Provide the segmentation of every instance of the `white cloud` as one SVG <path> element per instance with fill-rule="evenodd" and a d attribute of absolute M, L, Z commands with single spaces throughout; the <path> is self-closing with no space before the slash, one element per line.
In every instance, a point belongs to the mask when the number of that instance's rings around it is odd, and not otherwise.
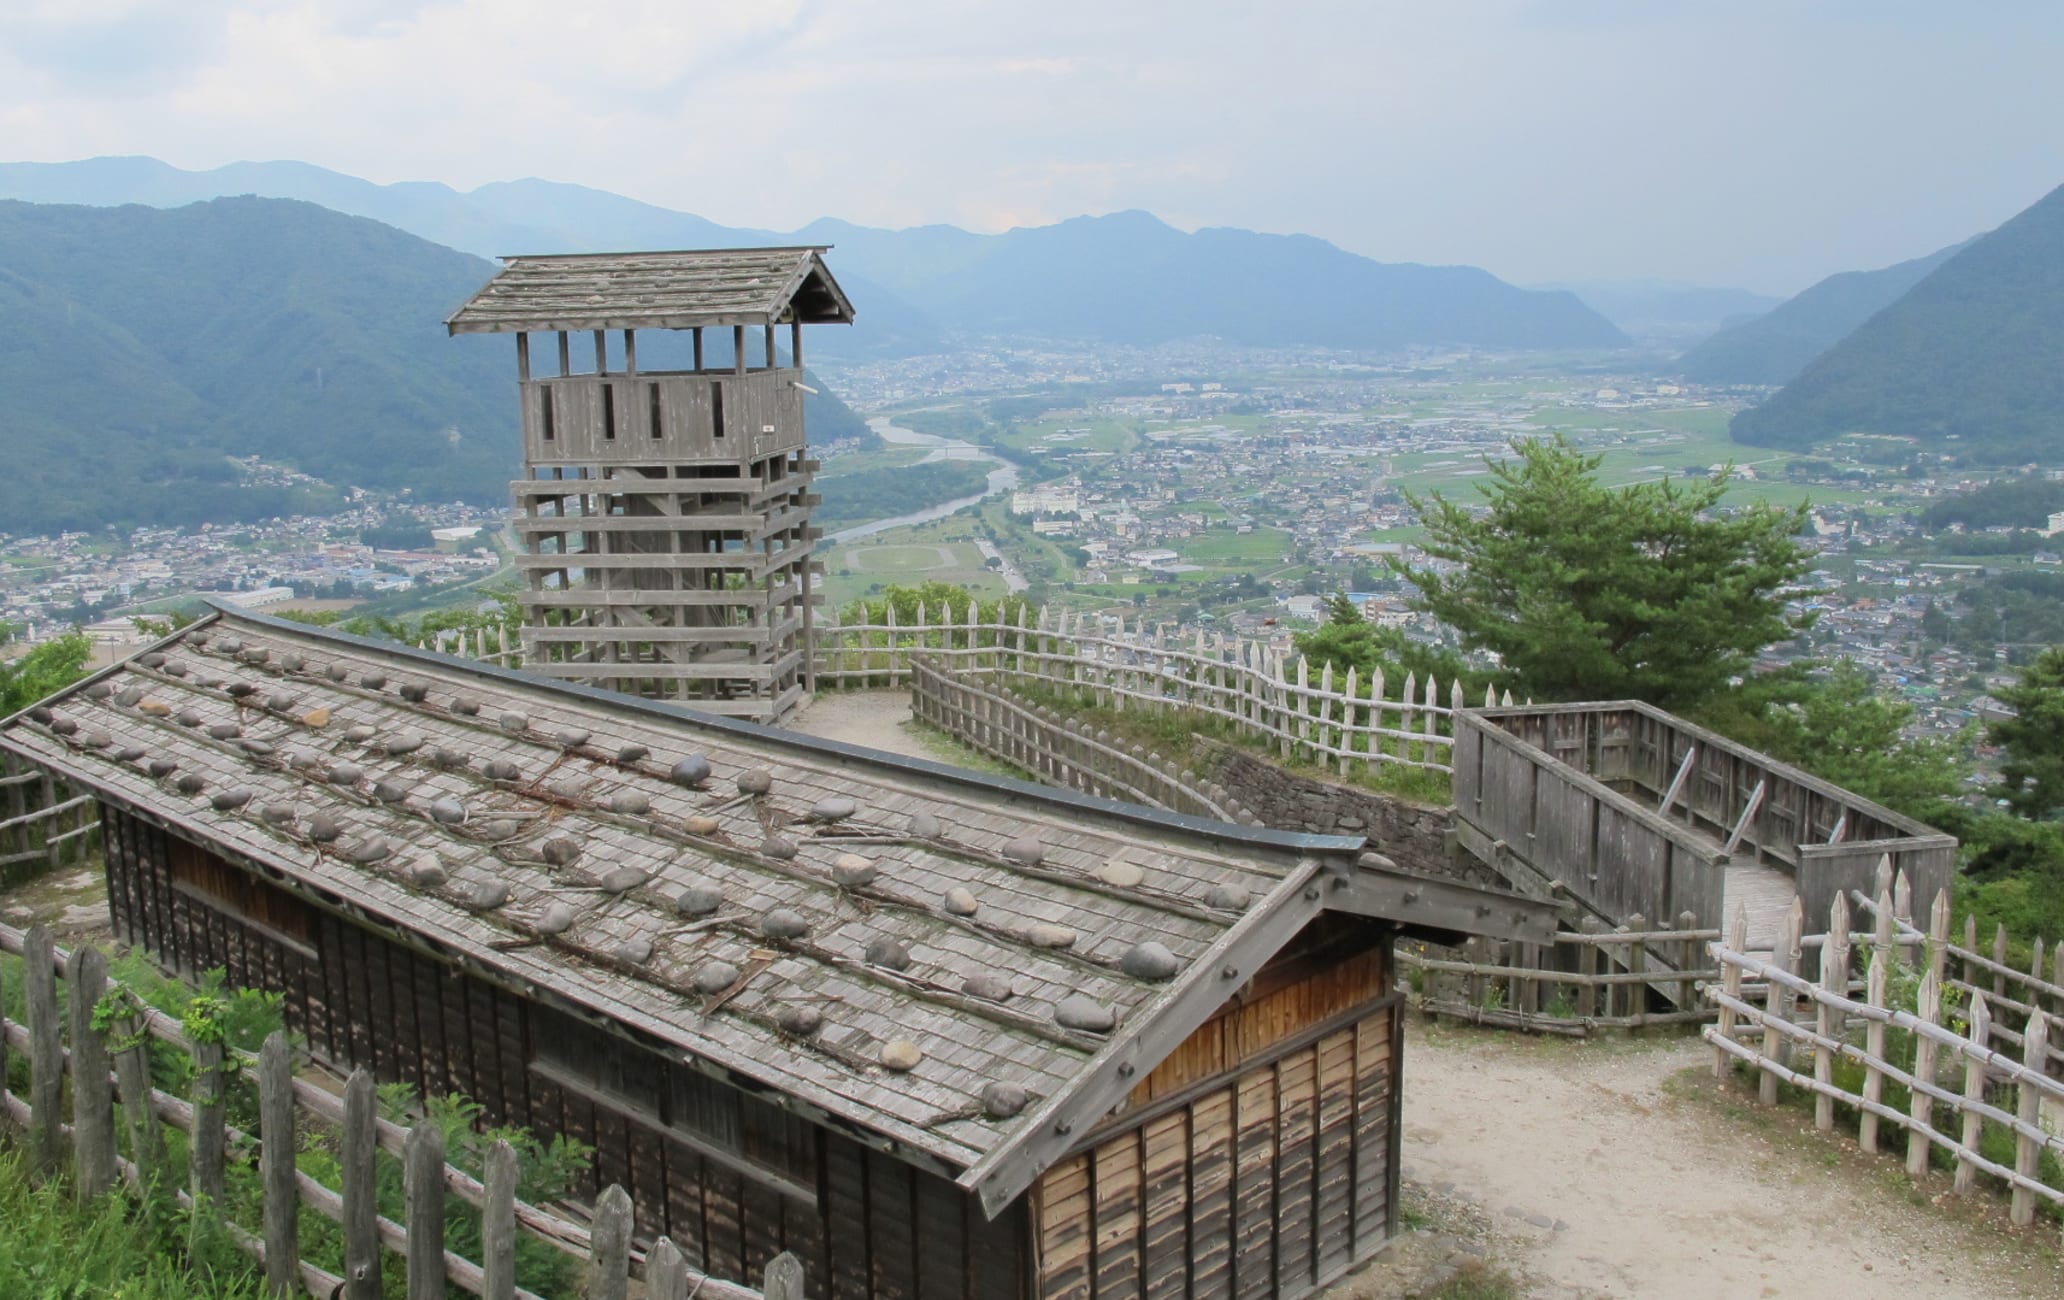
<path fill-rule="evenodd" d="M 2059 97 L 2046 54 L 2064 27 L 2064 10 L 2029 5 L 1980 10 L 1744 0 L 1726 7 L 1487 0 L 1474 4 L 1317 0 L 1275 7 L 1205 0 L 1064 0 L 1009 5 L 975 0 L 615 0 L 578 5 L 517 0 L 15 0 L 0 18 L 0 132 L 24 158 L 146 152 L 192 168 L 251 158 L 297 158 L 377 180 L 438 179 L 462 186 L 531 174 L 590 184 L 742 225 L 789 228 L 824 214 L 883 225 L 949 221 L 985 229 L 1139 206 L 1178 222 L 1311 231 L 1380 258 L 1476 262 L 1517 280 L 1662 273 L 1786 289 L 1829 270 L 1909 257 L 1999 221 L 2064 176 Z"/>

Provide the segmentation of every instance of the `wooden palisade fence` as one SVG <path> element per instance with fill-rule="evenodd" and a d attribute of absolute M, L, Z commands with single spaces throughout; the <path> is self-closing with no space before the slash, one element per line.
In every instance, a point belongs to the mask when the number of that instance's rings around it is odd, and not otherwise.
<path fill-rule="evenodd" d="M 1330 664 L 1314 669 L 1304 658 L 1282 656 L 1259 642 L 1201 631 L 1180 640 L 1142 620 L 1129 631 L 1123 621 L 1108 631 L 1093 617 L 1006 602 L 988 615 L 972 600 L 965 608 L 919 606 L 915 619 L 904 624 L 890 607 L 882 622 L 817 623 L 811 675 L 817 689 L 901 688 L 914 677 L 913 656 L 925 657 L 959 674 L 1014 678 L 1019 685 L 1086 693 L 1106 708 L 1179 705 L 1211 715 L 1279 746 L 1282 755 L 1337 766 L 1342 775 L 1389 762 L 1448 771 L 1452 714 L 1466 705 L 1459 679 L 1445 687 L 1411 673 L 1335 674 Z M 503 628 L 496 632 L 446 632 L 423 646 L 508 667 L 521 667 L 524 653 Z"/>
<path fill-rule="evenodd" d="M 623 1300 L 634 1271 L 654 1300 L 802 1300 L 802 1265 L 785 1253 L 768 1264 L 762 1290 L 703 1276 L 666 1237 L 641 1254 L 632 1243 L 633 1205 L 625 1190 L 613 1184 L 598 1197 L 591 1225 L 516 1199 L 518 1157 L 507 1142 L 497 1141 L 486 1157 L 484 1183 L 446 1162 L 442 1131 L 428 1120 L 406 1128 L 377 1116 L 373 1078 L 362 1069 L 350 1076 L 341 1098 L 294 1074 L 288 1040 L 276 1032 L 255 1056 L 188 1039 L 178 1022 L 109 985 L 106 957 L 90 945 L 67 955 L 41 926 L 25 934 L 0 925 L 0 950 L 23 956 L 27 1022 L 13 1025 L 0 1015 L 0 1111 L 24 1132 L 31 1164 L 46 1177 L 69 1170 L 80 1195 L 101 1196 L 122 1176 L 147 1200 L 171 1197 L 192 1212 L 214 1216 L 231 1239 L 261 1264 L 271 1293 L 378 1300 L 383 1249 L 406 1259 L 408 1300 L 443 1300 L 448 1284 L 493 1300 L 536 1299 L 515 1285 L 515 1242 L 519 1229 L 588 1263 L 587 1295 L 596 1300 Z M 233 1069 L 255 1073 L 259 1096 L 259 1176 L 263 1191 L 263 1223 L 257 1230 L 221 1218 L 228 1152 L 249 1140 L 224 1122 L 223 1079 Z M 305 1115 L 340 1130 L 341 1189 L 329 1187 L 297 1168 L 298 1130 Z M 304 1205 L 342 1225 L 344 1277 L 303 1261 L 297 1246 L 299 1211 Z M 191 1053 L 195 1069 L 192 1098 L 175 1097 L 152 1087 L 148 1052 L 153 1037 Z M 474 1262 L 444 1249 L 447 1194 L 482 1210 L 483 1259 Z M 405 1224 L 378 1215 L 374 1153 L 381 1148 L 403 1160 L 406 1201 Z M 166 1187 L 169 1165 L 162 1125 L 171 1125 L 190 1139 L 189 1187 Z M 9 1051 L 26 1051 L 31 1083 L 26 1098 L 5 1089 Z M 66 979 L 68 1010 L 60 1014 L 56 986 L 59 975 Z M 127 1151 L 117 1149 L 117 1102 Z M 66 1076 L 71 1080 L 69 1111 L 63 1105 Z"/>
<path fill-rule="evenodd" d="M 98 809 L 93 797 L 76 793 L 52 775 L 9 756 L 0 758 L 0 887 L 46 870 L 83 862 L 98 848 Z"/>
<path fill-rule="evenodd" d="M 1578 930 L 1559 932 L 1553 945 L 1519 944 L 1472 938 L 1463 944 L 1458 958 L 1443 958 L 1402 945 L 1396 954 L 1401 968 L 1418 973 L 1417 1007 L 1438 1016 L 1496 1027 L 1578 1036 L 1602 1029 L 1638 1029 L 1711 1020 L 1714 1012 L 1702 1002 L 1702 989 L 1720 973 L 1706 952 L 1720 931 L 1697 928 L 1697 917 L 1685 912 L 1674 927 L 1654 927 L 1637 914 L 1610 932 L 1588 915 Z"/>
<path fill-rule="evenodd" d="M 2052 1020 L 2064 1010 L 2064 985 L 2043 978 L 2040 942 L 2034 971 L 2023 974 L 2005 965 L 2003 942 L 1995 958 L 1949 941 L 1950 905 L 1946 893 L 1936 895 L 1926 933 L 1913 926 L 1906 882 L 1881 878 L 1877 899 L 1854 894 L 1855 906 L 1874 920 L 1868 932 L 1851 933 L 1852 895 L 1835 898 L 1825 935 L 1801 937 L 1802 909 L 1795 907 L 1775 953 L 1748 953 L 1745 915 L 1738 911 L 1726 940 L 1711 945 L 1722 977 L 1706 991 L 1718 1010 L 1718 1022 L 1702 1031 L 1715 1050 L 1716 1075 L 1740 1061 L 1758 1075 L 1761 1101 L 1775 1103 L 1781 1081 L 1815 1095 L 1817 1128 L 1833 1129 L 1836 1102 L 1855 1110 L 1861 1147 L 1878 1152 L 1886 1128 L 1905 1129 L 1906 1170 L 1917 1177 L 1929 1166 L 1931 1146 L 1954 1158 L 1956 1191 L 1971 1192 L 1980 1172 L 2001 1180 L 2010 1189 L 2012 1222 L 2030 1224 L 2039 1199 L 2064 1208 L 2064 1190 L 2038 1177 L 2045 1152 L 2064 1157 L 2064 1138 L 2042 1125 L 2043 1107 L 2064 1105 L 2064 1083 L 2053 1077 L 2064 1055 L 2052 1041 Z M 2012 1165 L 1989 1159 L 1980 1149 L 1983 1126 L 1990 1123 L 2012 1136 Z M 1833 1078 L 1837 1060 L 1860 1066 L 1861 1084 L 1849 1089 Z M 1886 1044 L 1892 1031 L 1911 1038 L 1912 1058 L 1893 1059 Z M 1903 1109 L 1885 1103 L 1887 1081 L 1907 1091 L 1911 1103 Z"/>

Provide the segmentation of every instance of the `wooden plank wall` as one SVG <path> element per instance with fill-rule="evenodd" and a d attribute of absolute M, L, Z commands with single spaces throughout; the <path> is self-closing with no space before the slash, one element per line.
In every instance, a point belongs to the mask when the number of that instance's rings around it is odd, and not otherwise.
<path fill-rule="evenodd" d="M 1031 1197 L 1039 1300 L 1288 1300 L 1313 1294 L 1382 1246 L 1394 1228 L 1394 1167 L 1397 1156 L 1395 1068 L 1401 1029 L 1400 1001 L 1387 995 L 1358 1019 L 1306 1038 L 1214 1086 L 1192 1089 L 1145 1108 L 1136 1123 L 1058 1164 L 1043 1177 Z"/>
<path fill-rule="evenodd" d="M 383 1082 L 404 1082 L 426 1093 L 462 1093 L 484 1106 L 483 1124 L 522 1124 L 547 1141 L 561 1134 L 594 1147 L 594 1163 L 577 1193 L 590 1197 L 612 1181 L 631 1191 L 642 1237 L 671 1236 L 697 1266 L 724 1278 L 756 1278 L 775 1254 L 791 1250 L 805 1263 L 806 1293 L 815 1300 L 1007 1300 L 1027 1294 L 1031 1268 L 1028 1218 L 1023 1200 L 992 1222 L 952 1183 L 551 1008 L 543 1007 L 312 905 L 140 820 L 104 808 L 110 907 L 117 936 L 188 976 L 221 967 L 230 985 L 280 992 L 288 1027 L 305 1036 L 312 1056 L 339 1068 L 367 1067 Z M 597 1063 L 592 1081 L 531 1067 L 549 1040 L 566 1056 L 567 1039 L 593 1050 Z M 713 1159 L 707 1149 L 729 1144 L 733 1159 Z M 757 1179 L 739 1165 L 765 1169 L 777 1177 Z"/>

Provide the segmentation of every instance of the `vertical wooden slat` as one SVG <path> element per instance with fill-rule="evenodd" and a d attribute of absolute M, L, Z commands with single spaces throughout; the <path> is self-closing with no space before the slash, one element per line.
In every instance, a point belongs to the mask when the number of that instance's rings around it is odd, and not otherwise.
<path fill-rule="evenodd" d="M 62 1160 L 61 1103 L 64 1066 L 55 977 L 53 936 L 47 926 L 37 925 L 29 930 L 25 944 L 24 972 L 31 1080 L 28 1100 L 31 1108 L 29 1143 L 33 1164 L 42 1176 L 55 1174 Z"/>
<path fill-rule="evenodd" d="M 482 1212 L 483 1300 L 513 1300 L 515 1280 L 515 1225 L 514 1204 L 519 1171 L 516 1153 L 507 1140 L 497 1140 L 488 1153 L 484 1168 L 485 1204 Z"/>
<path fill-rule="evenodd" d="M 1141 1287 L 1142 1167 L 1141 1137 L 1134 1131 L 1101 1144 L 1093 1153 L 1093 1246 L 1095 1294 L 1099 1296 L 1138 1296 Z"/>
<path fill-rule="evenodd" d="M 259 1060 L 261 1171 L 267 1287 L 275 1297 L 287 1297 L 298 1293 L 298 1192 L 295 1175 L 296 1140 L 291 1058 L 285 1033 L 277 1030 L 264 1041 Z"/>
<path fill-rule="evenodd" d="M 406 1224 L 408 1233 L 407 1290 L 409 1300 L 445 1300 L 444 1220 L 445 1216 L 445 1145 L 442 1131 L 428 1119 L 413 1124 L 404 1144 L 404 1180 Z"/>
<path fill-rule="evenodd" d="M 83 945 L 72 952 L 67 978 L 74 1129 L 75 1189 L 82 1200 L 96 1199 L 111 1189 L 115 1176 L 115 1146 L 112 1097 L 109 1082 L 109 1059 L 104 1036 L 92 1026 L 95 1007 L 106 989 L 106 958 L 95 946 Z"/>
<path fill-rule="evenodd" d="M 1315 1281 L 1314 1207 L 1312 1203 L 1315 1169 L 1316 1047 L 1308 1047 L 1285 1056 L 1276 1064 L 1279 1086 L 1276 1181 L 1277 1189 L 1277 1274 L 1279 1291 L 1286 1295 Z"/>
<path fill-rule="evenodd" d="M 1243 1299 L 1271 1296 L 1275 1290 L 1275 1193 L 1274 1172 L 1277 1128 L 1276 1083 L 1272 1069 L 1255 1069 L 1240 1077 L 1236 1086 L 1236 1175 L 1234 1205 L 1236 1295 Z"/>
<path fill-rule="evenodd" d="M 1186 1106 L 1147 1122 L 1142 1128 L 1143 1231 L 1142 1292 L 1150 1300 L 1182 1300 L 1187 1295 L 1189 1204 L 1190 1109 Z"/>
<path fill-rule="evenodd" d="M 587 1294 L 590 1300 L 626 1300 L 633 1214 L 629 1195 L 620 1184 L 610 1184 L 596 1201 L 592 1230 L 590 1266 Z"/>
<path fill-rule="evenodd" d="M 1234 1096 L 1230 1087 L 1208 1093 L 1189 1106 L 1191 1129 L 1190 1155 L 1191 1173 L 1189 1296 L 1194 1300 L 1222 1300 L 1232 1294 L 1231 1240 L 1234 1143 Z"/>
<path fill-rule="evenodd" d="M 1090 1159 L 1087 1153 L 1072 1156 L 1051 1167 L 1038 1183 L 1035 1195 L 1039 1284 L 1037 1294 L 1041 1300 L 1088 1300 L 1092 1297 L 1091 1258 L 1092 1209 Z"/>
<path fill-rule="evenodd" d="M 376 1136 L 375 1086 L 372 1074 L 361 1067 L 351 1074 L 344 1091 L 344 1134 L 339 1156 L 342 1180 L 344 1255 L 344 1300 L 381 1300 L 379 1244 L 376 1227 L 378 1189 L 375 1168 Z"/>
<path fill-rule="evenodd" d="M 1321 1275 L 1331 1276 L 1353 1258 L 1354 1038 L 1350 1028 L 1326 1036 L 1317 1046 L 1316 1171 L 1314 1201 L 1314 1228 L 1317 1251 L 1316 1266 Z"/>

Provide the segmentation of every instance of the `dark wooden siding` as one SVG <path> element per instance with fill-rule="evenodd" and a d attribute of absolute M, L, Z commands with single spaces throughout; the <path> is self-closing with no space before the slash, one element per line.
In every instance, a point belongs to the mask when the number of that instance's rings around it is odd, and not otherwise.
<path fill-rule="evenodd" d="M 1355 918 L 1329 916 L 1314 923 L 1144 1080 L 1086 1149 L 1048 1170 L 1030 1197 L 1039 1300 L 1269 1300 L 1310 1295 L 1380 1248 L 1394 1227 L 1393 1189 L 1397 1162 L 1394 1069 L 1401 1031 L 1401 1000 L 1391 991 L 1389 930 Z"/>
<path fill-rule="evenodd" d="M 560 1011 L 530 1001 L 310 903 L 145 822 L 103 807 L 110 906 L 116 934 L 189 977 L 222 967 L 232 984 L 281 992 L 288 1026 L 306 1037 L 312 1055 L 338 1068 L 366 1067 L 381 1079 L 439 1093 L 462 1092 L 483 1105 L 486 1125 L 523 1124 L 545 1140 L 562 1134 L 595 1148 L 594 1168 L 576 1192 L 591 1197 L 611 1181 L 631 1192 L 644 1236 L 670 1235 L 699 1267 L 721 1277 L 758 1279 L 771 1257 L 787 1249 L 803 1259 L 809 1296 L 826 1300 L 1010 1300 L 1027 1295 L 1031 1277 L 1028 1218 L 1023 1200 L 992 1223 L 953 1183 L 800 1118 L 761 1098 Z"/>

